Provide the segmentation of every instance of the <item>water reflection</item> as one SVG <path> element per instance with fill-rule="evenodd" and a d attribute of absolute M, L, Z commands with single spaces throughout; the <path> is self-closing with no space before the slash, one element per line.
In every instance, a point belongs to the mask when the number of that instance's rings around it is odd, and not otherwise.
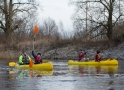
<path fill-rule="evenodd" d="M 51 70 L 46 70 L 48 71 L 44 70 L 18 70 L 14 69 L 16 70 L 12 69 L 14 70 L 9 70 L 9 75 L 10 73 L 9 78 L 9 79 L 13 79 L 17 78 L 17 77 L 21 79 L 28 78 L 32 78 L 36 77 L 39 78 L 37 77 L 48 76 L 52 76 L 53 75 L 53 71 Z"/>
<path fill-rule="evenodd" d="M 0 89 L 3 90 L 123 90 L 124 86 L 124 66 L 124 62 L 122 62 L 117 66 L 86 66 L 88 65 L 82 66 L 69 66 L 68 67 L 67 62 L 59 61 L 54 61 L 53 63 L 54 67 L 54 71 L 33 70 L 17 70 L 14 68 L 10 68 L 4 64 L 1 64 L 0 69 L 0 84 L 1 82 Z M 8 65 L 7 63 L 6 65 Z"/>
<path fill-rule="evenodd" d="M 83 88 L 83 90 L 118 90 L 120 89 L 115 89 L 119 87 L 119 88 L 122 86 L 117 83 L 121 81 L 117 78 L 116 78 L 118 74 L 118 66 L 107 66 L 91 65 L 81 65 L 83 66 L 75 65 L 70 65 L 69 68 L 69 74 L 70 72 L 71 76 L 76 77 L 78 77 L 78 82 L 75 83 L 75 87 L 77 87 L 74 89 L 80 90 L 80 88 Z"/>
<path fill-rule="evenodd" d="M 104 75 L 110 75 L 108 76 L 113 77 L 114 74 L 117 74 L 118 70 L 118 66 L 117 65 L 113 66 L 115 65 L 111 66 L 106 66 L 92 65 L 70 65 L 69 68 L 70 73 L 74 74 L 75 72 L 73 71 L 77 71 L 76 72 L 81 74 L 83 76 L 91 75 L 94 76 L 92 75 L 104 77 Z"/>

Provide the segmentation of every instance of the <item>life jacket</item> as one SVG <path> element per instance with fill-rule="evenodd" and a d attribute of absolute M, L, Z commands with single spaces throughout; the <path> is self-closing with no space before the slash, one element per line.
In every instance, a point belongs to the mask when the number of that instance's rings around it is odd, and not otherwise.
<path fill-rule="evenodd" d="M 41 59 L 42 58 L 37 56 L 35 60 L 35 61 L 40 63 Z"/>
<path fill-rule="evenodd" d="M 79 54 L 78 59 L 80 60 L 84 58 L 85 56 L 84 57 L 84 52 L 82 50 Z"/>
<path fill-rule="evenodd" d="M 27 55 L 23 55 L 22 53 L 22 62 L 27 63 L 29 63 L 29 59 Z"/>
<path fill-rule="evenodd" d="M 100 61 L 101 59 L 101 58 L 100 54 L 96 54 L 95 61 Z"/>

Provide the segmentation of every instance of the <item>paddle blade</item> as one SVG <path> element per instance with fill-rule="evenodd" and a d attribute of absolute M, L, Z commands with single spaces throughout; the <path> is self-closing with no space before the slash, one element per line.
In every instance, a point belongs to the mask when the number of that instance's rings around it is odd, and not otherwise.
<path fill-rule="evenodd" d="M 37 34 L 38 32 L 38 26 L 34 26 L 34 34 Z"/>
<path fill-rule="evenodd" d="M 9 66 L 15 66 L 15 62 L 9 62 Z"/>
<path fill-rule="evenodd" d="M 29 67 L 32 67 L 33 65 L 33 60 L 30 60 Z"/>

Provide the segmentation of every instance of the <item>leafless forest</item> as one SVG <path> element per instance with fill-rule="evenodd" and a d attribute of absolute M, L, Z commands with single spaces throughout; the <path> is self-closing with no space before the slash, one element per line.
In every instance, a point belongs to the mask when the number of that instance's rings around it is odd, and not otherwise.
<path fill-rule="evenodd" d="M 35 49 L 38 49 L 46 47 L 49 49 L 47 50 L 58 48 L 73 46 L 78 48 L 85 47 L 91 48 L 94 47 L 99 47 L 103 49 L 113 47 L 123 42 L 124 42 L 124 1 L 122 0 L 74 0 L 70 0 L 70 5 L 74 5 L 76 7 L 74 15 L 72 15 L 73 23 L 74 30 L 65 30 L 65 27 L 63 26 L 63 22 L 56 23 L 53 19 L 49 17 L 50 18 L 38 19 L 37 16 L 38 13 L 37 10 L 39 7 L 42 10 L 41 6 L 36 3 L 37 2 L 31 0 L 19 1 L 14 2 L 14 0 L 0 0 L 0 48 L 1 52 L 8 51 L 14 51 L 18 52 L 24 50 L 31 50 L 34 40 L 34 32 L 33 34 L 34 25 L 37 25 L 39 29 L 38 33 L 36 34 L 35 41 Z"/>

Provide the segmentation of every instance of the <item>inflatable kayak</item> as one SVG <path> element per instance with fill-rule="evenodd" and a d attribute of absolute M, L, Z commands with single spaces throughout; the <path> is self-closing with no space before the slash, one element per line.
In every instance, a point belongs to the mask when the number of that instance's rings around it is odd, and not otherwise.
<path fill-rule="evenodd" d="M 51 62 L 47 62 L 45 63 L 37 64 L 33 64 L 31 68 L 29 65 L 20 65 L 17 63 L 15 64 L 15 68 L 18 69 L 39 69 L 48 70 L 52 70 L 53 68 L 53 66 Z"/>
<path fill-rule="evenodd" d="M 93 61 L 95 60 L 84 61 L 80 62 L 77 60 L 78 61 L 70 60 L 68 61 L 68 65 L 118 65 L 118 61 L 115 59 L 108 59 L 106 60 L 102 60 L 99 62 Z"/>
<path fill-rule="evenodd" d="M 35 69 L 36 71 L 36 69 L 40 70 L 38 69 L 43 70 L 52 70 L 53 69 L 53 65 L 52 62 L 46 61 L 48 62 L 44 62 L 39 64 L 33 64 L 31 67 L 29 64 L 25 65 L 19 65 L 19 64 L 15 62 L 11 62 L 10 61 L 9 66 L 13 67 L 12 66 L 16 68 L 17 69 Z"/>

